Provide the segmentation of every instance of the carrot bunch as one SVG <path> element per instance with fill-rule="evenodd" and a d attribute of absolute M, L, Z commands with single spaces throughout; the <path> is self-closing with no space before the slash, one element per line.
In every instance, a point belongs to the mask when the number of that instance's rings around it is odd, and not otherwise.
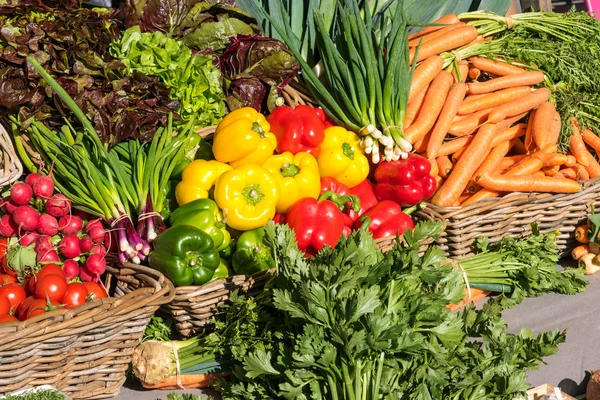
<path fill-rule="evenodd" d="M 466 25 L 450 14 L 435 22 L 446 25 L 426 28 L 411 38 L 409 45 L 416 46 L 420 43 L 417 59 L 420 63 L 416 67 L 411 85 L 404 126 L 405 139 L 412 144 L 416 152 L 428 158 L 434 167 L 439 187 L 431 202 L 439 206 L 464 206 L 480 200 L 498 197 L 510 192 L 532 192 L 573 193 L 582 189 L 578 181 L 600 176 L 600 166 L 585 144 L 600 152 L 600 138 L 589 131 L 579 132 L 576 119 L 570 118 L 574 133 L 570 140 L 570 154 L 557 153 L 557 145 L 563 120 L 549 100 L 551 93 L 546 87 L 535 88 L 545 80 L 544 72 L 529 71 L 519 66 L 496 60 L 479 57 L 471 57 L 445 69 L 443 56 L 435 51 L 447 52 L 480 40 L 474 28 Z"/>

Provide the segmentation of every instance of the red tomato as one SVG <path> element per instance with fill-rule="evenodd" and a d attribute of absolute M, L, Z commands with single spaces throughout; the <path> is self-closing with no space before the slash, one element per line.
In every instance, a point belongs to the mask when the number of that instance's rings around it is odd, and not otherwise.
<path fill-rule="evenodd" d="M 86 299 L 88 295 L 88 290 L 83 283 L 73 282 L 68 284 L 67 290 L 64 296 L 60 302 L 68 308 L 74 308 L 78 306 L 82 305 L 86 303 Z"/>
<path fill-rule="evenodd" d="M 37 298 L 46 300 L 47 299 L 56 301 L 60 301 L 64 296 L 67 290 L 68 285 L 66 280 L 64 276 L 52 274 L 51 275 L 47 275 L 38 280 L 36 287 L 36 292 L 35 294 Z"/>
<path fill-rule="evenodd" d="M 8 314 L 11 310 L 11 306 L 10 302 L 6 296 L 0 295 L 0 315 L 3 314 Z"/>
<path fill-rule="evenodd" d="M 64 278 L 64 272 L 62 268 L 57 264 L 46 264 L 41 268 L 37 274 L 35 274 L 38 282 L 44 276 L 53 274 L 63 276 Z"/>
<path fill-rule="evenodd" d="M 85 282 L 84 284 L 88 291 L 88 297 L 90 297 L 92 301 L 93 300 L 100 299 L 108 297 L 106 292 L 104 288 L 99 284 L 95 282 Z"/>
<path fill-rule="evenodd" d="M 21 303 L 17 310 L 16 314 L 19 320 L 25 320 L 30 306 L 37 300 L 34 296 L 29 296 Z"/>
<path fill-rule="evenodd" d="M 4 286 L 9 284 L 16 283 L 18 282 L 16 278 L 10 275 L 6 274 L 1 274 L 0 272 L 0 286 Z"/>
<path fill-rule="evenodd" d="M 0 262 L 1 266 L 5 273 L 6 274 L 15 277 L 17 277 L 17 273 L 13 269 L 8 266 L 8 263 L 6 257 L 5 257 L 8 251 L 8 246 L 9 240 L 10 239 L 2 237 L 4 238 L 0 238 Z"/>
<path fill-rule="evenodd" d="M 4 286 L 0 287 L 0 295 L 4 295 L 9 301 L 14 310 L 16 309 L 22 301 L 26 299 L 26 294 L 24 288 L 17 284 L 11 284 Z"/>
<path fill-rule="evenodd" d="M 59 302 L 52 300 L 48 301 L 43 299 L 36 299 L 30 306 L 27 312 L 26 319 L 28 319 L 52 310 L 59 307 Z"/>
<path fill-rule="evenodd" d="M 7 314 L 2 314 L 4 315 L 0 315 L 0 323 L 5 322 L 18 322 L 19 320 L 15 317 L 11 315 Z"/>

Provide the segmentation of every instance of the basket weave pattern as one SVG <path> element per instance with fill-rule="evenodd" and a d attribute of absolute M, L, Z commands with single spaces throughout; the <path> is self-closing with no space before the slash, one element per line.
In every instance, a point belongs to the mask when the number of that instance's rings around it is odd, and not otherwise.
<path fill-rule="evenodd" d="M 434 220 L 441 216 L 447 227 L 435 243 L 450 257 L 465 257 L 473 254 L 473 246 L 478 236 L 487 236 L 492 244 L 498 242 L 504 237 L 509 236 L 518 238 L 528 236 L 531 232 L 531 224 L 536 223 L 541 233 L 560 231 L 557 242 L 562 255 L 566 255 L 578 244 L 574 237 L 574 232 L 586 219 L 593 209 L 600 210 L 600 177 L 583 183 L 583 188 L 580 192 L 571 194 L 523 193 L 512 193 L 498 199 L 493 199 L 477 202 L 464 207 L 439 207 L 429 204 L 425 209 L 413 213 L 419 219 Z"/>
<path fill-rule="evenodd" d="M 58 309 L 21 322 L 0 324 L 0 395 L 35 386 L 50 385 L 74 399 L 103 399 L 117 396 L 126 378 L 126 374 L 134 348 L 139 344 L 149 320 L 160 305 L 172 300 L 174 293 L 173 285 L 158 272 L 138 265 L 120 272 L 108 265 L 107 269 L 119 281 L 133 276 L 144 282 L 144 286 L 121 297 L 111 297 L 91 302 L 71 310 Z"/>
<path fill-rule="evenodd" d="M 21 176 L 23 172 L 23 167 L 18 157 L 12 144 L 11 139 L 4 127 L 0 123 L 0 188 L 13 182 Z"/>

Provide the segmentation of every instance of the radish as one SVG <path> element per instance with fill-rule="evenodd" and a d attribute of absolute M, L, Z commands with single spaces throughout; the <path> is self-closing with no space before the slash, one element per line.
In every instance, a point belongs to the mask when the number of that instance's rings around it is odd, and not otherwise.
<path fill-rule="evenodd" d="M 95 227 L 87 233 L 89 234 L 89 235 L 94 242 L 95 243 L 103 243 L 105 238 L 105 231 L 103 228 L 99 227 Z"/>
<path fill-rule="evenodd" d="M 35 173 L 31 173 L 33 174 L 29 174 L 26 178 L 25 181 L 28 185 L 32 186 L 38 179 L 42 177 L 42 175 Z"/>
<path fill-rule="evenodd" d="M 54 247 L 51 241 L 51 237 L 47 235 L 39 235 L 36 240 L 34 249 L 35 251 L 38 255 L 47 253 L 54 250 Z"/>
<path fill-rule="evenodd" d="M 67 235 L 72 234 L 78 233 L 82 228 L 83 224 L 83 220 L 79 217 L 74 215 L 69 215 L 59 218 L 59 228 L 60 232 Z"/>
<path fill-rule="evenodd" d="M 49 214 L 44 213 L 40 215 L 39 225 L 37 230 L 40 234 L 52 236 L 57 234 L 59 230 L 59 227 L 57 219 Z"/>
<path fill-rule="evenodd" d="M 17 231 L 18 227 L 14 221 L 11 215 L 7 214 L 0 217 L 0 236 L 5 237 L 13 237 L 17 235 Z"/>
<path fill-rule="evenodd" d="M 1 211 L 6 214 L 12 214 L 18 207 L 10 198 L 10 196 L 7 196 L 0 201 L 0 211 Z"/>
<path fill-rule="evenodd" d="M 68 258 L 73 258 L 77 257 L 81 254 L 81 250 L 79 244 L 79 237 L 75 234 L 69 234 L 64 236 L 59 245 L 59 249 L 62 255 Z"/>
<path fill-rule="evenodd" d="M 87 259 L 85 264 L 85 268 L 91 275 L 95 277 L 95 280 L 98 280 L 102 274 L 106 271 L 106 260 L 103 256 L 96 254 L 91 254 Z"/>
<path fill-rule="evenodd" d="M 107 253 L 107 249 L 102 245 L 95 245 L 90 251 L 91 254 L 95 254 L 99 255 L 103 257 L 106 256 Z"/>
<path fill-rule="evenodd" d="M 32 186 L 33 193 L 37 198 L 44 199 L 49 199 L 54 193 L 54 184 L 53 179 L 49 176 L 42 176 L 36 180 Z"/>
<path fill-rule="evenodd" d="M 42 253 L 38 252 L 38 260 L 37 258 L 38 263 L 47 262 L 55 262 L 60 261 L 59 256 L 57 252 L 53 250 L 51 250 Z"/>
<path fill-rule="evenodd" d="M 79 276 L 80 270 L 78 263 L 76 261 L 69 259 L 68 259 L 63 262 L 63 269 L 65 276 L 67 280 L 73 279 Z"/>
<path fill-rule="evenodd" d="M 115 238 L 113 233 L 107 231 L 105 235 L 104 243 L 109 250 L 114 252 L 118 252 L 117 242 Z"/>
<path fill-rule="evenodd" d="M 20 238 L 20 244 L 24 246 L 28 246 L 32 244 L 36 241 L 39 236 L 40 235 L 36 232 L 31 232 L 26 234 Z"/>
<path fill-rule="evenodd" d="M 68 215 L 71 211 L 71 200 L 62 194 L 56 194 L 48 199 L 45 205 L 47 213 L 55 217 L 59 218 Z"/>
<path fill-rule="evenodd" d="M 102 223 L 100 219 L 94 219 L 96 220 L 92 220 L 88 221 L 85 227 L 86 234 L 87 233 L 96 228 L 101 228 L 102 230 L 103 226 Z"/>
<path fill-rule="evenodd" d="M 12 214 L 14 221 L 18 227 L 18 231 L 24 230 L 28 232 L 32 232 L 37 230 L 39 223 L 40 218 L 38 212 L 30 206 L 26 205 L 22 205 L 17 208 Z"/>
<path fill-rule="evenodd" d="M 91 251 L 94 246 L 94 242 L 92 240 L 89 236 L 83 236 L 79 241 L 79 245 L 82 252 L 86 253 Z"/>
<path fill-rule="evenodd" d="M 79 268 L 79 278 L 84 282 L 94 282 L 98 280 L 99 280 L 99 276 L 97 277 L 84 266 L 83 266 Z"/>
<path fill-rule="evenodd" d="M 20 182 L 12 186 L 11 191 L 10 197 L 13 203 L 19 206 L 23 205 L 27 205 L 31 200 L 33 196 L 33 191 L 31 186 L 26 183 Z"/>
<path fill-rule="evenodd" d="M 87 220 L 91 218 L 91 216 L 87 213 L 81 210 L 77 210 L 77 209 L 73 211 L 73 215 L 74 215 L 81 217 L 83 220 Z"/>

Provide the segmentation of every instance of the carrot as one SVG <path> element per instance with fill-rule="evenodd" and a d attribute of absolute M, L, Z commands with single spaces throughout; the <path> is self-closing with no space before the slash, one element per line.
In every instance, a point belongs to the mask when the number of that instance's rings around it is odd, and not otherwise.
<path fill-rule="evenodd" d="M 549 167 L 560 166 L 565 164 L 567 160 L 567 155 L 559 153 L 554 153 L 544 161 L 544 167 Z"/>
<path fill-rule="evenodd" d="M 489 72 L 501 76 L 506 76 L 510 75 L 521 74 L 527 72 L 526 70 L 516 66 L 507 63 L 502 61 L 497 61 L 485 58 L 478 57 L 474 57 L 469 59 L 473 66 L 483 71 Z"/>
<path fill-rule="evenodd" d="M 522 140 L 518 138 L 516 138 L 514 144 L 512 148 L 513 153 L 515 153 L 518 155 L 523 155 L 527 153 L 527 152 L 524 145 Z"/>
<path fill-rule="evenodd" d="M 476 182 L 484 188 L 504 192 L 539 192 L 562 193 L 574 193 L 581 190 L 580 184 L 574 181 L 550 177 L 534 177 L 530 175 L 524 176 L 504 176 L 484 174 L 476 179 Z"/>
<path fill-rule="evenodd" d="M 589 165 L 585 167 L 589 175 L 589 178 L 595 178 L 599 176 L 600 176 L 600 165 L 592 155 L 588 152 Z"/>
<path fill-rule="evenodd" d="M 528 153 L 534 151 L 535 147 L 535 143 L 533 137 L 533 127 L 535 120 L 536 110 L 532 110 L 529 117 L 526 131 L 524 141 L 524 145 Z"/>
<path fill-rule="evenodd" d="M 451 159 L 453 163 L 456 163 L 464 153 L 466 151 L 467 147 L 464 147 L 460 149 L 452 155 Z"/>
<path fill-rule="evenodd" d="M 434 25 L 427 26 L 415 33 L 409 35 L 409 39 L 418 38 L 441 29 L 448 25 L 456 24 L 461 22 L 455 14 L 447 14 L 431 23 Z"/>
<path fill-rule="evenodd" d="M 525 124 L 521 123 L 502 130 L 492 139 L 491 147 L 495 147 L 501 143 L 516 138 L 523 136 L 525 133 L 526 128 Z"/>
<path fill-rule="evenodd" d="M 171 376 L 165 381 L 153 385 L 149 385 L 142 382 L 142 386 L 145 388 L 151 389 L 174 390 L 183 387 L 187 389 L 200 388 L 206 388 L 218 378 L 229 376 L 230 372 L 223 372 L 225 373 L 205 374 L 183 374 L 179 375 L 179 382 L 177 376 Z"/>
<path fill-rule="evenodd" d="M 464 153 L 460 158 L 443 186 L 441 186 L 431 200 L 432 203 L 439 206 L 447 206 L 455 203 L 466 188 L 471 177 L 475 171 L 484 160 L 491 148 L 490 144 L 496 132 L 496 126 L 492 124 L 486 124 L 481 127 Z"/>
<path fill-rule="evenodd" d="M 548 136 L 556 110 L 553 104 L 549 102 L 545 102 L 536 109 L 535 119 L 532 124 L 532 137 L 534 142 L 538 148 L 543 148 L 546 143 L 551 143 L 552 141 Z M 555 139 L 554 143 L 556 143 Z"/>
<path fill-rule="evenodd" d="M 481 72 L 479 69 L 472 67 L 470 68 L 469 69 L 468 75 L 471 79 L 475 80 L 480 76 Z"/>
<path fill-rule="evenodd" d="M 573 168 L 563 168 L 553 174 L 554 175 L 549 174 L 547 175 L 555 177 L 559 175 L 567 179 L 573 180 L 577 180 L 577 171 Z M 552 170 L 553 172 L 555 167 L 551 167 L 548 171 L 551 173 Z"/>
<path fill-rule="evenodd" d="M 468 92 L 472 94 L 477 94 L 490 93 L 499 90 L 511 87 L 530 85 L 535 85 L 541 82 L 545 79 L 544 73 L 535 71 L 530 72 L 525 72 L 521 74 L 515 74 L 507 76 L 504 76 L 484 82 L 473 82 L 468 84 L 467 87 Z"/>
<path fill-rule="evenodd" d="M 407 106 L 406 111 L 405 118 L 403 124 L 403 128 L 406 129 L 412 124 L 420 111 L 422 107 L 423 102 L 429 86 L 428 84 L 424 89 L 419 92 Z"/>
<path fill-rule="evenodd" d="M 589 227 L 586 225 L 582 225 L 577 228 L 575 232 L 575 239 L 580 243 L 586 244 L 590 242 L 589 237 Z"/>
<path fill-rule="evenodd" d="M 546 143 L 552 143 L 556 144 L 560 136 L 561 129 L 562 123 L 561 118 L 559 113 L 555 111 L 547 134 L 547 138 Z"/>
<path fill-rule="evenodd" d="M 419 114 L 413 124 L 408 128 L 404 130 L 404 138 L 412 144 L 426 135 L 434 125 L 445 103 L 449 91 L 452 84 L 452 75 L 446 71 L 441 71 L 431 84 L 428 90 Z"/>
<path fill-rule="evenodd" d="M 485 123 L 487 120 L 492 108 L 489 108 L 475 112 L 462 119 L 453 122 L 448 131 L 448 133 L 454 136 L 458 137 L 470 134 L 476 131 L 478 127 Z"/>
<path fill-rule="evenodd" d="M 590 253 L 590 250 L 588 245 L 587 244 L 583 244 L 574 248 L 571 253 L 572 257 L 574 260 L 578 260 L 585 255 Z"/>
<path fill-rule="evenodd" d="M 418 62 L 431 56 L 439 54 L 446 51 L 452 50 L 470 43 L 476 39 L 478 35 L 476 28 L 471 26 L 463 26 L 450 31 L 445 35 L 425 43 L 422 43 L 419 49 L 419 53 L 416 60 Z M 415 56 L 416 48 L 411 48 L 409 51 L 409 62 L 412 63 Z"/>
<path fill-rule="evenodd" d="M 458 200 L 459 205 L 466 201 L 466 200 L 472 196 L 472 193 L 464 192 L 465 193 L 461 194 Z"/>
<path fill-rule="evenodd" d="M 439 150 L 457 112 L 459 106 L 465 95 L 465 83 L 459 82 L 452 86 L 450 90 L 432 131 L 426 153 L 428 158 L 436 158 Z"/>
<path fill-rule="evenodd" d="M 489 122 L 496 123 L 508 118 L 528 111 L 539 106 L 546 101 L 547 101 L 550 95 L 550 90 L 547 88 L 540 88 L 523 97 L 514 99 L 495 108 L 490 114 L 488 118 Z"/>
<path fill-rule="evenodd" d="M 531 93 L 530 87 L 526 86 L 521 86 L 517 87 L 509 88 L 488 94 L 477 99 L 477 101 L 472 101 L 462 104 L 458 112 L 460 114 L 470 114 L 480 110 L 499 106 L 512 101 L 515 99 L 521 99 Z"/>
<path fill-rule="evenodd" d="M 440 148 L 439 153 L 438 151 L 438 156 L 447 156 L 453 154 L 463 148 L 469 145 L 474 138 L 470 136 L 465 136 L 449 141 L 445 142 Z"/>
<path fill-rule="evenodd" d="M 599 137 L 590 130 L 586 128 L 582 134 L 583 141 L 589 146 L 598 154 L 600 154 L 600 137 Z"/>
<path fill-rule="evenodd" d="M 497 167 L 497 169 L 507 169 L 511 168 L 520 162 L 528 156 L 524 155 L 515 155 L 517 156 L 512 156 L 504 157 L 500 162 Z"/>
<path fill-rule="evenodd" d="M 588 157 L 589 152 L 588 152 L 584 142 L 577 122 L 575 118 L 571 117 L 571 121 L 573 128 L 573 132 L 569 140 L 569 150 L 575 157 L 579 163 L 586 167 L 590 165 L 590 161 Z"/>
<path fill-rule="evenodd" d="M 505 129 L 509 127 L 523 118 L 527 115 L 527 112 L 525 112 L 512 117 L 508 118 L 498 122 L 497 125 L 498 129 L 501 130 Z"/>
<path fill-rule="evenodd" d="M 473 181 L 474 177 L 481 175 L 485 173 L 491 173 L 495 170 L 511 148 L 514 144 L 514 140 L 505 142 L 495 147 L 490 151 L 488 155 L 471 177 L 471 181 L 467 187 L 467 189 L 470 193 L 475 192 L 476 188 Z"/>
<path fill-rule="evenodd" d="M 415 97 L 433 81 L 443 68 L 444 62 L 443 58 L 437 55 L 435 55 L 425 60 L 415 69 L 412 80 L 407 104 L 411 103 Z"/>
<path fill-rule="evenodd" d="M 428 42 L 445 35 L 450 31 L 466 25 L 465 23 L 461 22 L 445 26 L 440 29 L 436 31 L 420 37 L 409 40 L 409 47 L 417 47 L 420 43 L 424 43 Z"/>
<path fill-rule="evenodd" d="M 431 136 L 429 132 L 426 135 L 415 143 L 413 147 L 413 151 L 418 154 L 422 154 L 425 153 L 428 145 L 429 140 Z"/>
<path fill-rule="evenodd" d="M 573 167 L 577 162 L 576 158 L 572 155 L 567 155 L 567 159 L 564 165 L 567 167 Z"/>
<path fill-rule="evenodd" d="M 483 97 L 487 95 L 488 94 L 468 94 L 470 95 L 466 96 L 463 102 L 463 104 L 466 104 L 476 100 Z"/>
<path fill-rule="evenodd" d="M 573 168 L 576 170 L 577 174 L 577 180 L 589 180 L 590 178 L 590 174 L 586 168 L 580 164 L 577 163 Z"/>
<path fill-rule="evenodd" d="M 533 174 L 532 175 L 532 176 L 541 177 L 545 176 L 545 173 L 542 171 L 538 171 Z"/>
<path fill-rule="evenodd" d="M 442 157 L 437 157 L 435 161 L 439 171 L 439 175 L 446 179 L 448 175 L 449 175 L 453 167 L 453 165 L 448 156 L 440 156 Z"/>
<path fill-rule="evenodd" d="M 465 82 L 468 75 L 469 68 L 468 66 L 468 62 L 464 60 L 458 63 L 458 68 L 455 68 L 452 70 L 453 80 L 454 83 L 461 82 Z"/>

